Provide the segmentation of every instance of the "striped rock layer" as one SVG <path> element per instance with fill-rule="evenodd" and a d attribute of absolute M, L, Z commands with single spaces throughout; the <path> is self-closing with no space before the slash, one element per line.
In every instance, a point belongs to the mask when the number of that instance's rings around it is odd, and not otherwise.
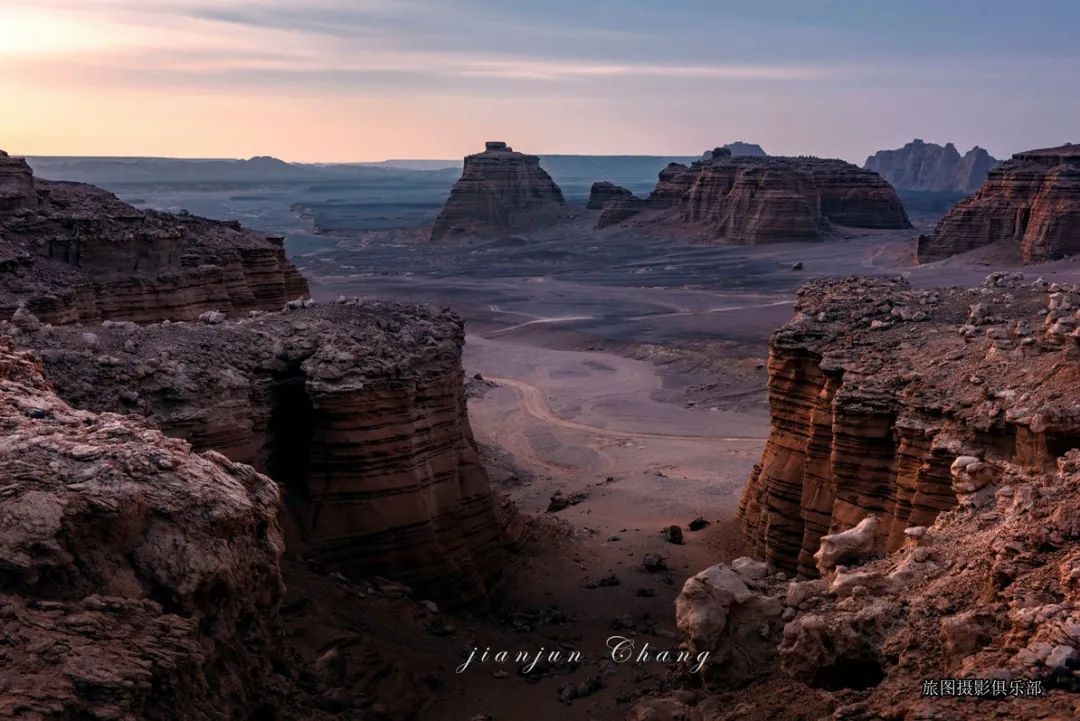
<path fill-rule="evenodd" d="M 253 310 L 280 309 L 286 301 L 308 296 L 307 283 L 286 257 L 281 238 L 270 238 L 232 222 L 213 221 L 188 215 L 136 209 L 104 190 L 87 184 L 47 181 L 36 178 L 24 160 L 10 157 L 0 150 L 0 317 L 7 318 L 21 304 L 43 321 L 60 324 L 109 319 L 142 322 L 194 319 L 206 311 L 241 313 Z"/>
<path fill-rule="evenodd" d="M 38 350 L 59 393 L 77 407 L 148 416 L 168 435 L 186 439 L 196 450 L 215 449 L 232 460 L 250 464 L 279 482 L 288 511 L 283 520 L 290 551 L 352 576 L 382 575 L 406 583 L 427 596 L 459 602 L 483 599 L 500 575 L 500 533 L 494 518 L 487 477 L 479 462 L 466 412 L 461 354 L 464 339 L 462 322 L 453 314 L 424 306 L 345 301 L 213 324 L 197 322 L 147 325 L 109 322 L 90 328 L 46 328 L 18 332 L 19 342 Z"/>
<path fill-rule="evenodd" d="M 1080 380 L 1080 288 L 995 274 L 980 288 L 915 292 L 903 280 L 853 279 L 812 283 L 800 290 L 796 319 L 773 335 L 768 369 L 772 432 L 741 499 L 739 515 L 751 546 L 775 568 L 813 578 L 819 574 L 814 557 L 823 535 L 848 530 L 870 515 L 880 518 L 885 551 L 901 546 L 906 527 L 930 525 L 940 513 L 957 505 L 958 493 L 949 470 L 959 456 L 1001 461 L 1040 470 L 1050 468 L 1069 448 L 1080 447 L 1080 408 L 1074 392 Z"/>
<path fill-rule="evenodd" d="M 465 156 L 463 171 L 432 227 L 431 240 L 439 240 L 447 236 L 466 234 L 470 235 L 499 233 L 522 229 L 563 206 L 565 201 L 560 188 L 540 165 L 538 157 L 513 151 L 505 142 L 487 142 L 485 152 Z"/>
<path fill-rule="evenodd" d="M 608 202 L 612 209 L 605 219 L 606 226 L 624 220 L 641 211 L 652 211 L 648 216 L 651 220 L 678 223 L 697 228 L 716 240 L 739 244 L 752 244 L 821 239 L 826 236 L 831 225 L 879 229 L 903 229 L 911 226 L 895 190 L 877 174 L 842 161 L 811 158 L 732 156 L 729 150 L 718 148 L 704 159 L 687 166 L 673 162 L 660 172 L 657 186 L 645 202 L 616 198 Z"/>
<path fill-rule="evenodd" d="M 1080 252 L 1080 145 L 1067 145 L 1054 148 L 1028 151 L 1014 155 L 1012 159 L 991 170 L 986 181 L 975 194 L 954 206 L 939 223 L 932 235 L 920 236 L 917 249 L 919 262 L 930 262 L 995 243 L 1002 243 L 1015 252 L 1024 263 L 1031 263 L 1055 259 Z"/>

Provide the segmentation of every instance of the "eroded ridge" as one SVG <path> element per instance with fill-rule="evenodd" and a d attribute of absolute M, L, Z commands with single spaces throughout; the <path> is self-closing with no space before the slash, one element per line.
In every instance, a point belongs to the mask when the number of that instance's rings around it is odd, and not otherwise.
<path fill-rule="evenodd" d="M 307 283 L 285 255 L 282 238 L 263 235 L 232 221 L 214 221 L 194 216 L 137 209 L 101 188 L 81 183 L 47 181 L 35 177 L 25 161 L 0 152 L 0 317 L 8 318 L 18 306 L 24 306 L 43 321 L 56 324 L 108 319 L 147 322 L 166 320 L 191 320 L 208 311 L 238 314 L 253 310 L 277 309 L 290 300 L 309 296 Z"/>
<path fill-rule="evenodd" d="M 494 519 L 487 476 L 479 461 L 466 411 L 461 354 L 464 338 L 462 321 L 447 310 L 418 305 L 342 300 L 334 304 L 294 303 L 284 310 L 230 321 L 213 312 L 199 321 L 144 325 L 110 321 L 80 328 L 43 325 L 25 311 L 5 328 L 19 343 L 37 350 L 59 394 L 78 407 L 147 417 L 169 435 L 185 439 L 197 450 L 212 449 L 267 473 L 281 486 L 288 510 L 283 517 L 289 550 L 354 577 L 382 575 L 404 582 L 430 597 L 457 602 L 484 599 L 501 575 L 499 528 Z"/>
<path fill-rule="evenodd" d="M 768 365 L 772 430 L 762 458 L 744 492 L 739 511 L 747 537 L 772 567 L 814 578 L 819 572 L 814 558 L 824 534 L 847 530 L 871 514 L 881 519 L 885 550 L 900 548 L 906 527 L 927 525 L 958 502 L 949 470 L 959 456 L 1006 461 L 1034 470 L 1052 468 L 1060 454 L 1080 444 L 1080 408 L 1074 392 L 1080 379 L 1078 356 L 1079 288 L 997 272 L 975 289 L 913 290 L 905 281 L 888 279 L 847 279 L 812 283 L 800 290 L 795 320 L 774 333 Z"/>

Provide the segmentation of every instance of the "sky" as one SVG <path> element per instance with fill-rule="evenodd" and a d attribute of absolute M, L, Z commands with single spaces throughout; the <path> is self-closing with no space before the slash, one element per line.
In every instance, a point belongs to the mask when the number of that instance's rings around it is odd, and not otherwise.
<path fill-rule="evenodd" d="M 1070 0 L 519 0 L 3 0 L 0 11 L 0 147 L 13 154 L 220 157 L 276 156 L 291 161 L 345 162 L 397 158 L 456 158 L 481 149 L 485 139 L 501 139 L 528 153 L 692 155 L 735 139 L 759 143 L 770 153 L 840 157 L 860 163 L 876 149 L 898 147 L 913 138 L 955 143 L 962 153 L 978 143 L 997 157 L 1080 139 L 1080 2 Z"/>

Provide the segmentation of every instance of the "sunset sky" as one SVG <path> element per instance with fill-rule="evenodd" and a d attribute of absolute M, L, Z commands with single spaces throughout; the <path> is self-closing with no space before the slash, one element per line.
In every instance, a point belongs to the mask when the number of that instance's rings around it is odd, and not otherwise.
<path fill-rule="evenodd" d="M 1061 1 L 874 0 L 545 0 L 4 0 L 0 8 L 0 147 L 16 154 L 241 157 L 268 153 L 292 161 L 353 161 L 392 158 L 455 158 L 478 149 L 485 139 L 505 139 L 521 150 L 537 153 L 690 154 L 733 139 L 760 143 L 771 153 L 837 156 L 861 163 L 869 153 L 916 138 L 957 144 L 961 152 L 978 143 L 999 157 L 1032 147 L 1080 141 L 1080 2 Z"/>

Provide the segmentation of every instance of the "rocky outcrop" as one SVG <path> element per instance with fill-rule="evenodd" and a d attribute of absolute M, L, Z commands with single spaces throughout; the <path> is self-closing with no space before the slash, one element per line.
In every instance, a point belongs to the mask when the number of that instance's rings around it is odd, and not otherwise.
<path fill-rule="evenodd" d="M 989 171 L 1001 163 L 981 147 L 975 146 L 962 156 L 951 142 L 943 146 L 916 139 L 900 148 L 892 150 L 882 150 L 867 158 L 864 168 L 878 173 L 897 189 L 928 192 L 969 194 L 975 192 L 986 179 Z"/>
<path fill-rule="evenodd" d="M 1026 285 L 1013 276 L 994 275 L 982 288 L 970 290 L 913 291 L 903 281 L 853 279 L 812 284 L 800 291 L 797 319 L 774 334 L 768 364 L 772 431 L 761 460 L 744 492 L 739 513 L 750 542 L 772 567 L 814 578 L 820 574 L 818 552 L 823 536 L 851 529 L 871 515 L 879 519 L 882 550 L 892 551 L 904 544 L 906 528 L 930 525 L 938 515 L 963 501 L 954 485 L 953 464 L 959 456 L 999 457 L 1037 469 L 1052 467 L 1059 454 L 1080 443 L 1080 414 L 1068 399 L 1068 386 L 1080 373 L 1076 357 L 1080 289 L 1038 282 Z"/>
<path fill-rule="evenodd" d="M 464 340 L 461 320 L 448 312 L 420 306 L 348 301 L 330 304 L 296 304 L 284 313 L 265 313 L 232 322 L 212 313 L 195 323 L 140 325 L 108 321 L 95 327 L 41 327 L 24 315 L 7 328 L 20 343 L 38 350 L 60 395 L 79 408 L 147 416 L 167 434 L 189 441 L 196 450 L 212 449 L 266 473 L 281 485 L 288 512 L 283 519 L 290 551 L 353 577 L 385 576 L 401 581 L 427 596 L 460 603 L 481 599 L 492 590 L 500 572 L 500 533 L 494 519 L 486 473 L 480 465 L 466 412 L 460 356 Z"/>
<path fill-rule="evenodd" d="M 763 157 L 769 156 L 759 144 L 749 143 L 738 141 L 734 142 L 725 144 L 723 147 L 730 151 L 732 156 L 738 157 L 742 156 Z M 707 151 L 707 155 L 712 151 Z"/>
<path fill-rule="evenodd" d="M 1080 145 L 1067 145 L 1059 147 L 1020 153 L 990 172 L 986 181 L 975 195 L 960 202 L 940 221 L 933 234 L 920 237 L 917 250 L 919 262 L 929 262 L 995 243 L 1003 244 L 1016 253 L 1023 262 L 1028 263 L 1054 259 L 1080 252 Z"/>
<path fill-rule="evenodd" d="M 676 624 L 684 635 L 689 649 L 694 655 L 708 653 L 710 661 L 702 669 L 703 679 L 710 689 L 718 690 L 746 684 L 769 670 L 777 661 L 777 646 L 781 638 L 783 605 L 782 596 L 762 593 L 766 580 L 766 564 L 747 558 L 740 558 L 727 565 L 714 565 L 686 580 L 675 602 Z"/>
<path fill-rule="evenodd" d="M 629 217 L 633 211 L 648 210 L 647 220 L 667 223 L 676 222 L 701 231 L 709 237 L 729 243 L 750 244 L 820 239 L 828 233 L 831 224 L 864 228 L 910 228 L 906 214 L 893 188 L 876 174 L 841 161 L 810 158 L 734 157 L 727 148 L 717 148 L 689 166 L 673 163 L 661 171 L 656 188 L 645 203 L 623 204 L 622 215 Z"/>
<path fill-rule="evenodd" d="M 733 718 L 942 719 L 973 721 L 992 715 L 1027 720 L 1075 717 L 1080 678 L 1080 410 L 1075 390 L 1080 378 L 1080 289 L 996 272 L 980 288 L 916 292 L 902 280 L 852 279 L 812 283 L 800 293 L 797 319 L 775 334 L 769 369 L 773 434 L 744 496 L 740 512 L 751 541 L 772 566 L 743 559 L 708 569 L 689 580 L 676 601 L 676 616 L 689 648 L 711 650 L 716 660 L 699 671 L 708 695 L 688 693 L 641 702 L 629 718 L 716 721 Z M 760 684 L 735 692 L 731 660 L 744 659 Z M 791 578 L 779 569 L 798 570 L 810 578 Z M 786 622 L 775 645 L 776 617 Z"/>
<path fill-rule="evenodd" d="M 230 719 L 273 716 L 282 688 L 282 642 L 278 607 L 283 591 L 279 567 L 283 544 L 277 518 L 279 499 L 275 485 L 266 477 L 217 453 L 194 454 L 184 441 L 168 438 L 137 418 L 75 410 L 57 397 L 44 379 L 37 361 L 0 340 L 0 545 L 0 717 L 33 719 L 60 718 Z"/>
<path fill-rule="evenodd" d="M 35 179 L 25 161 L 0 154 L 0 316 L 7 317 L 21 304 L 43 321 L 58 324 L 110 319 L 149 322 L 167 319 L 193 319 L 210 309 L 233 314 L 259 309 L 279 309 L 286 301 L 308 295 L 306 282 L 285 256 L 282 238 L 270 238 L 232 222 L 219 222 L 188 215 L 138 210 L 99 188 L 82 184 Z"/>
<path fill-rule="evenodd" d="M 601 181 L 595 183 L 591 186 L 590 193 L 586 206 L 589 209 L 597 210 L 601 209 L 608 203 L 614 200 L 620 200 L 634 197 L 633 193 L 627 189 L 623 187 L 607 181 Z"/>
<path fill-rule="evenodd" d="M 485 151 L 465 157 L 463 172 L 433 225 L 431 239 L 438 240 L 451 235 L 480 235 L 511 231 L 522 228 L 549 215 L 565 204 L 562 192 L 540 165 L 538 157 L 513 151 L 505 142 L 487 142 Z"/>

